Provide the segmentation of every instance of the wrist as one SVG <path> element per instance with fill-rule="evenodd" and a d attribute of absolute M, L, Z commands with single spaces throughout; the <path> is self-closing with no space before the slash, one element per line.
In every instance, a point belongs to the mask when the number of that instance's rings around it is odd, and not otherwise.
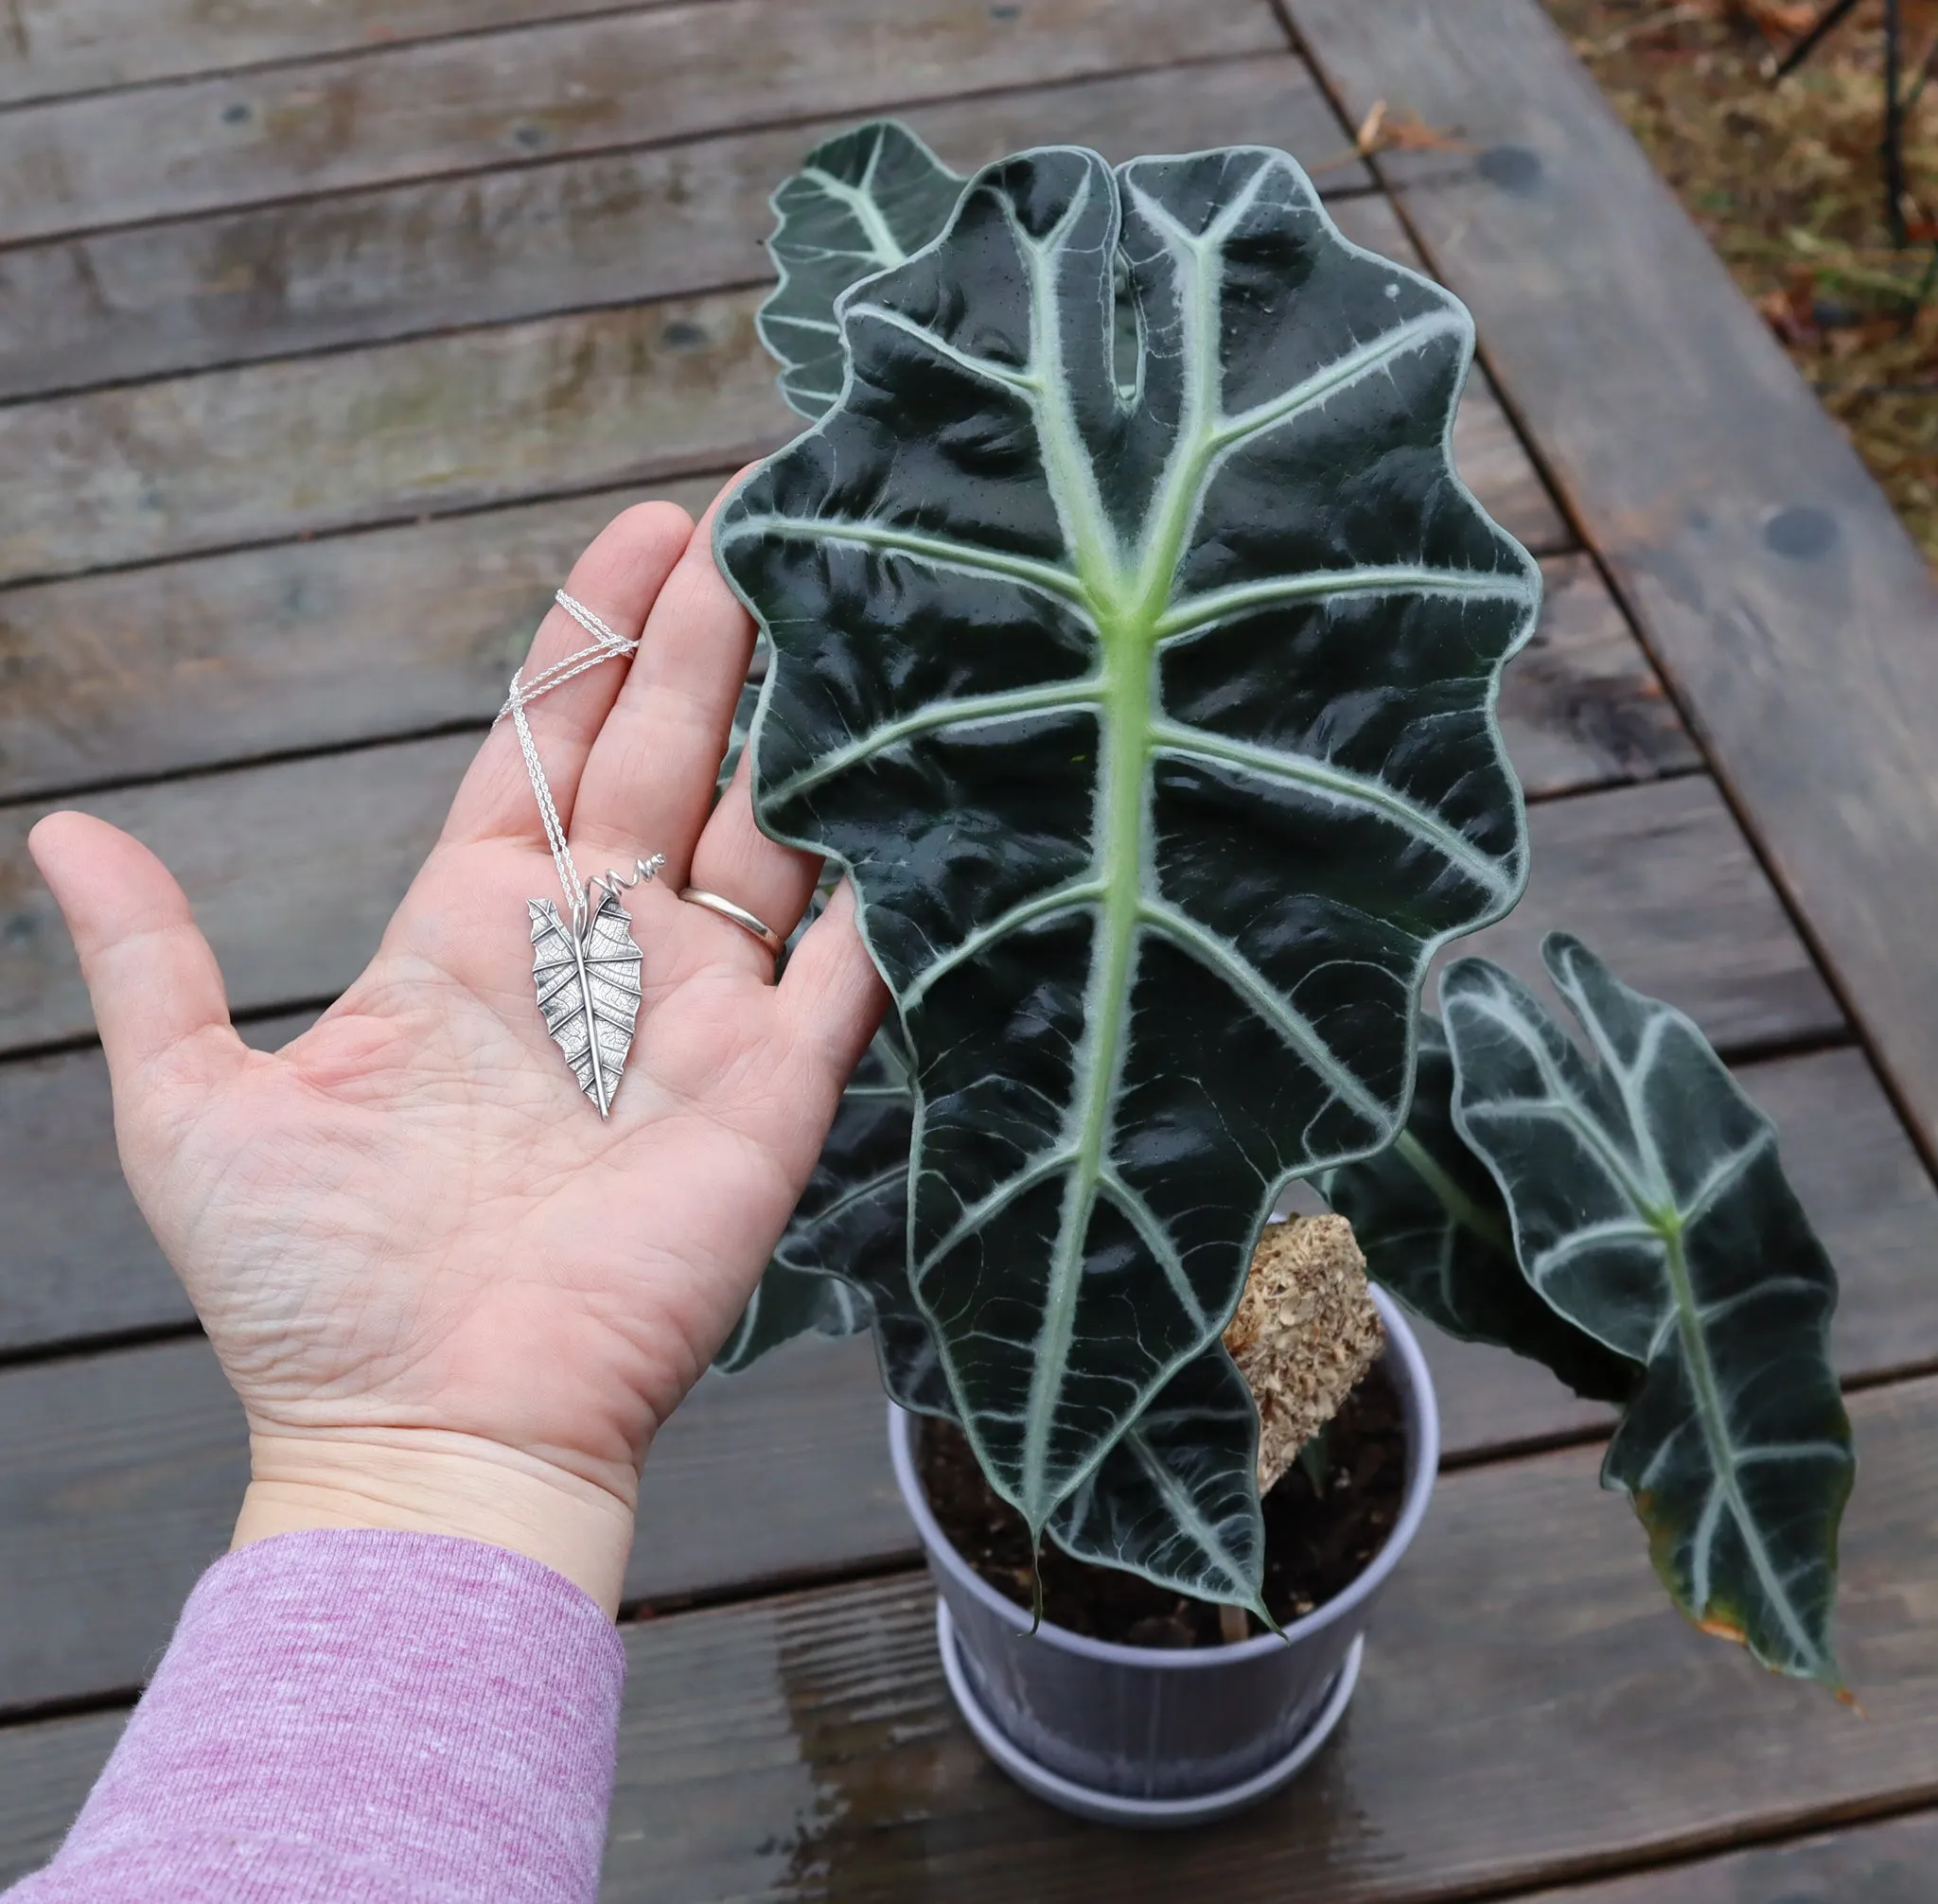
<path fill-rule="evenodd" d="M 633 1507 L 598 1483 L 502 1444 L 453 1431 L 334 1431 L 327 1437 L 253 1431 L 251 1440 L 252 1475 L 231 1543 L 232 1551 L 273 1535 L 323 1528 L 365 1528 L 438 1534 L 480 1541 L 535 1559 L 575 1583 L 611 1617 L 616 1615 L 633 1534 Z"/>

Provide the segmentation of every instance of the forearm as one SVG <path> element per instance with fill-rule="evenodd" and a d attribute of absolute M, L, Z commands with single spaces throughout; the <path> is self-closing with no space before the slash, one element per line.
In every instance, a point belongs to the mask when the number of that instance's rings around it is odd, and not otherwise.
<path fill-rule="evenodd" d="M 48 1868 L 8 1894 L 8 1904 L 120 1904 L 202 1897 L 275 1904 L 588 1904 L 597 1893 L 625 1658 L 612 1624 L 584 1593 L 553 1570 L 499 1546 L 431 1534 L 366 1529 L 314 1530 L 257 1541 L 218 1562 L 196 1587 L 156 1675 L 61 1853 Z"/>

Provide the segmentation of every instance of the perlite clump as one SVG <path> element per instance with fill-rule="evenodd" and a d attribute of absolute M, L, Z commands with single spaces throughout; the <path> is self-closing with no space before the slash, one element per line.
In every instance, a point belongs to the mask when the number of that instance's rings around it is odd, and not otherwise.
<path fill-rule="evenodd" d="M 1348 1221 L 1336 1215 L 1320 1215 L 1267 1225 L 1255 1252 L 1239 1307 L 1223 1336 L 1258 1405 L 1260 1425 L 1257 1472 L 1260 1493 L 1269 1490 L 1292 1465 L 1301 1448 L 1333 1419 L 1348 1394 L 1385 1348 L 1385 1333 L 1370 1296 L 1365 1261 Z"/>

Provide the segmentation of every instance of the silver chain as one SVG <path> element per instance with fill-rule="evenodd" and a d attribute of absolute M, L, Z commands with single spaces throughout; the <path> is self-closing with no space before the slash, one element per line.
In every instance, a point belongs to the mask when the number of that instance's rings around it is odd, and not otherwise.
<path fill-rule="evenodd" d="M 593 643 L 549 666 L 528 684 L 522 680 L 522 668 L 513 674 L 507 698 L 494 722 L 511 717 L 558 876 L 575 920 L 581 919 L 589 904 L 590 887 L 580 878 L 546 777 L 525 711 L 533 700 L 608 660 L 630 658 L 640 643 L 620 635 L 605 619 L 561 589 L 555 594 L 556 603 L 594 639 Z M 630 878 L 608 872 L 596 882 L 613 894 L 655 876 L 664 857 L 656 854 L 650 860 L 637 860 Z"/>

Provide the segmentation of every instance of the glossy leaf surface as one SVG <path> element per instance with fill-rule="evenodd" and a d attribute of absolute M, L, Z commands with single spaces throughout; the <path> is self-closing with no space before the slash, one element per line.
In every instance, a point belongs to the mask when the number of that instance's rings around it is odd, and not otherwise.
<path fill-rule="evenodd" d="M 943 166 L 918 137 L 897 123 L 877 120 L 825 141 L 809 151 L 801 169 L 778 189 L 771 202 L 779 222 L 767 244 L 781 280 L 758 311 L 757 326 L 764 344 L 783 366 L 779 386 L 789 406 L 809 418 L 821 415 L 840 395 L 846 359 L 834 305 L 849 285 L 905 261 L 937 236 L 946 223 L 966 181 Z"/>
<path fill-rule="evenodd" d="M 1636 1386 L 1641 1367 L 1572 1324 L 1530 1288 L 1515 1257 L 1509 1214 L 1493 1176 L 1454 1128 L 1454 1067 L 1444 1030 L 1436 1018 L 1423 1014 L 1414 1096 L 1404 1133 L 1388 1150 L 1330 1173 L 1322 1189 L 1330 1206 L 1350 1223 L 1372 1277 L 1413 1311 L 1457 1339 L 1499 1346 L 1542 1364 L 1585 1399 L 1624 1402 Z"/>
<path fill-rule="evenodd" d="M 1487 1162 L 1508 1202 L 1520 1259 L 1530 1282 L 1559 1313 L 1646 1370 L 1604 1461 L 1604 1482 L 1632 1494 L 1658 1571 L 1680 1606 L 1707 1630 L 1744 1640 L 1760 1660 L 1785 1672 L 1838 1683 L 1830 1638 L 1838 1525 L 1854 1472 L 1849 1429 L 1827 1352 L 1835 1274 L 1779 1164 L 1774 1132 L 1684 1014 L 1624 987 L 1576 940 L 1555 933 L 1542 948 L 1547 968 L 1587 1037 L 1587 1058 L 1522 983 L 1482 960 L 1463 960 L 1447 972 L 1441 999 L 1456 1071 L 1454 1116 L 1462 1137 Z"/>
<path fill-rule="evenodd" d="M 851 378 L 838 406 L 746 483 L 717 520 L 719 559 L 772 640 L 775 661 L 755 727 L 756 812 L 775 837 L 834 855 L 855 878 L 865 936 L 896 997 L 917 1065 L 910 1266 L 965 1427 L 992 1481 L 1039 1529 L 1174 1372 L 1213 1340 L 1238 1296 L 1253 1240 L 1281 1181 L 1369 1153 L 1396 1135 L 1410 1086 L 1417 990 L 1435 947 L 1506 909 L 1524 879 L 1522 813 L 1491 711 L 1501 664 L 1530 630 L 1539 590 L 1532 561 L 1488 520 L 1453 472 L 1447 435 L 1471 348 L 1467 315 L 1437 287 L 1345 243 L 1289 159 L 1256 148 L 1108 167 L 1093 154 L 1053 148 L 986 170 L 929 250 L 842 297 Z M 1119 264 L 1141 342 L 1127 395 L 1116 348 Z"/>

